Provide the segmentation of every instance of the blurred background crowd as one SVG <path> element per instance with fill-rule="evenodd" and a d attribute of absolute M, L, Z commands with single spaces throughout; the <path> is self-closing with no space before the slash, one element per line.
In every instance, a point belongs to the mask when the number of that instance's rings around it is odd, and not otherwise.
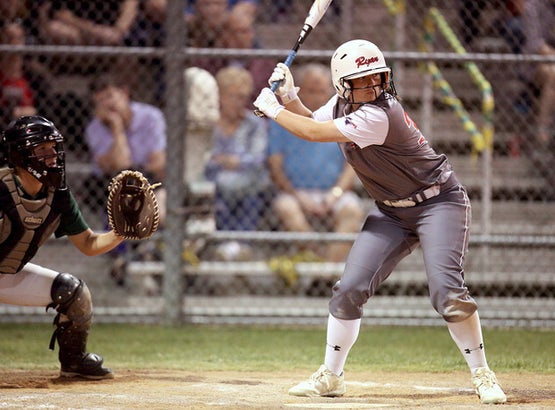
<path fill-rule="evenodd" d="M 202 219 L 212 230 L 231 231 L 357 232 L 372 201 L 362 190 L 335 144 L 307 144 L 290 136 L 276 124 L 252 114 L 252 102 L 273 70 L 296 40 L 311 1 L 271 0 L 180 0 L 185 33 L 183 45 L 192 50 L 213 49 L 213 53 L 192 53 L 183 66 L 185 98 L 181 107 L 168 106 L 165 61 L 158 53 L 101 52 L 107 50 L 157 49 L 166 46 L 167 3 L 179 0 L 4 0 L 0 2 L 0 120 L 2 128 L 19 115 L 37 113 L 52 119 L 65 136 L 68 178 L 91 226 L 104 227 L 106 182 L 121 169 L 141 169 L 152 181 L 166 181 L 169 115 L 185 120 L 183 184 L 189 198 L 206 215 Z M 422 0 L 418 1 L 346 0 L 333 2 L 323 20 L 304 46 L 292 68 L 304 102 L 313 109 L 323 105 L 332 94 L 328 54 L 344 41 L 362 37 L 379 44 L 393 70 L 398 93 L 433 146 L 448 154 L 475 203 L 475 232 L 509 234 L 521 232 L 555 234 L 553 227 L 555 188 L 555 60 L 528 57 L 555 56 L 555 0 Z M 286 256 L 289 260 L 342 262 L 345 257 L 345 243 L 279 243 L 268 248 L 239 240 L 231 240 L 212 246 L 194 246 L 183 255 L 189 262 L 206 259 L 227 260 L 264 260 Z M 139 249 L 132 245 L 114 252 L 109 271 L 118 284 L 125 285 L 126 267 L 130 260 L 160 260 L 161 248 L 155 240 Z M 411 53 L 420 52 L 467 52 L 470 59 L 432 59 L 442 76 L 435 75 L 423 59 L 411 58 Z M 489 162 L 486 175 L 479 159 L 487 151 Z M 164 211 L 166 194 L 163 189 L 157 192 Z M 468 69 L 474 63 L 482 80 Z M 479 216 L 486 206 L 490 211 L 484 219 Z"/>

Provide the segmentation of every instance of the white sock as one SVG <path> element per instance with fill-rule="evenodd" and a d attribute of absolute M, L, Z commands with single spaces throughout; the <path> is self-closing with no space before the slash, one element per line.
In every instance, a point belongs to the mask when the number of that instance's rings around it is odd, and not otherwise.
<path fill-rule="evenodd" d="M 324 363 L 329 370 L 338 375 L 341 375 L 348 355 L 351 348 L 357 339 L 360 329 L 361 319 L 349 320 L 338 319 L 330 314 L 328 318 L 327 335 L 327 343 Z"/>
<path fill-rule="evenodd" d="M 447 326 L 452 337 L 461 352 L 469 367 L 473 375 L 476 369 L 480 367 L 489 368 L 486 359 L 480 321 L 477 310 L 473 315 L 461 322 L 448 322 Z"/>

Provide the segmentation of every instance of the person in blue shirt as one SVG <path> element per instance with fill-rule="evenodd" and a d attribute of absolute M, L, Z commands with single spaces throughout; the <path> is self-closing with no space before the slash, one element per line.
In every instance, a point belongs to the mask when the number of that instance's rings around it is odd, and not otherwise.
<path fill-rule="evenodd" d="M 289 231 L 311 231 L 324 229 L 339 232 L 357 232 L 362 222 L 363 214 L 360 198 L 351 190 L 356 176 L 350 165 L 346 164 L 344 157 L 336 143 L 324 143 L 314 144 L 296 137 L 274 122 L 269 124 L 269 156 L 268 161 L 271 177 L 278 190 L 272 206 L 283 228 Z M 299 68 L 296 77 L 304 103 L 314 109 L 324 104 L 334 92 L 331 86 L 331 76 L 329 68 L 321 64 L 309 63 Z M 345 259 L 350 247 L 349 243 L 331 243 L 325 251 L 326 259 L 335 262 L 339 262 Z"/>

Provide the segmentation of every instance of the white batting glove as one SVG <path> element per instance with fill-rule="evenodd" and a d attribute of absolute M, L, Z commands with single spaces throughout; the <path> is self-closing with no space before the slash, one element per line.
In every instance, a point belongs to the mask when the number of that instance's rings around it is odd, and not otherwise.
<path fill-rule="evenodd" d="M 285 107 L 279 103 L 274 93 L 267 87 L 262 89 L 259 95 L 253 104 L 257 109 L 266 115 L 266 116 L 275 120 L 277 116 Z"/>
<path fill-rule="evenodd" d="M 284 104 L 287 104 L 294 100 L 298 98 L 297 94 L 300 89 L 299 87 L 295 87 L 293 77 L 290 70 L 288 66 L 283 63 L 278 63 L 268 81 L 270 86 L 277 81 L 281 81 L 277 89 L 276 88 L 276 93 Z"/>

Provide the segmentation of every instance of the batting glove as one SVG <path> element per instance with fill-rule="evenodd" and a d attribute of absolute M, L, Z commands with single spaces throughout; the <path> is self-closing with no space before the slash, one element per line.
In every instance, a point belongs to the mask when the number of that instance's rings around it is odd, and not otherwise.
<path fill-rule="evenodd" d="M 294 100 L 298 98 L 297 94 L 300 89 L 299 87 L 295 87 L 293 78 L 290 70 L 288 66 L 283 63 L 278 63 L 268 81 L 270 87 L 276 81 L 281 82 L 276 90 L 276 93 L 284 104 L 287 104 Z"/>
<path fill-rule="evenodd" d="M 253 104 L 260 111 L 266 115 L 266 116 L 275 120 L 277 116 L 285 107 L 279 103 L 274 93 L 267 87 L 262 89 L 259 95 Z"/>

